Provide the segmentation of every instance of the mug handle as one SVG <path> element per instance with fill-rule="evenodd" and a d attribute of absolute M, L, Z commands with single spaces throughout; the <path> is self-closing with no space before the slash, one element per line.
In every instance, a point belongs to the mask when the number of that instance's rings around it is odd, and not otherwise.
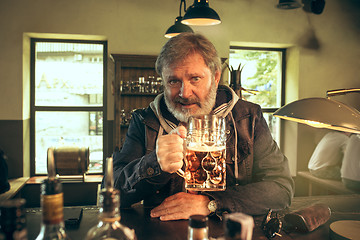
<path fill-rule="evenodd" d="M 184 171 L 182 169 L 178 169 L 176 172 L 180 177 L 185 178 L 184 175 Z"/>

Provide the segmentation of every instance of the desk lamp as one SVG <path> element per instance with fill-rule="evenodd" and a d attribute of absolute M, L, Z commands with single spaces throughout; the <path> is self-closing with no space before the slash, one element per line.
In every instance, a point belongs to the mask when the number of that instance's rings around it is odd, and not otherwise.
<path fill-rule="evenodd" d="M 360 134 L 360 112 L 354 108 L 340 102 L 330 99 L 330 96 L 341 95 L 356 92 L 360 93 L 360 88 L 354 88 L 350 89 L 340 89 L 327 91 L 327 98 L 307 98 L 298 100 L 290 103 L 277 110 L 273 115 L 282 119 L 289 120 L 309 125 L 318 128 L 324 128 L 347 132 Z"/>
<path fill-rule="evenodd" d="M 330 99 L 330 96 L 341 95 L 354 92 L 360 93 L 360 88 L 353 88 L 351 89 L 340 89 L 327 91 L 327 98 L 308 98 L 295 101 L 284 106 L 276 111 L 273 115 L 282 119 L 289 120 L 309 125 L 318 128 L 324 128 L 359 134 L 360 134 L 360 112 L 354 108 L 340 102 Z M 360 221 L 354 220 L 341 220 L 331 223 L 329 233 L 331 239 L 354 239 L 360 235 Z"/>

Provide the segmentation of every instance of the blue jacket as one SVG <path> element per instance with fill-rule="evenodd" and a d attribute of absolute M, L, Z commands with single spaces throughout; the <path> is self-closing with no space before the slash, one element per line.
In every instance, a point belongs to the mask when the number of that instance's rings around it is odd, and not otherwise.
<path fill-rule="evenodd" d="M 237 98 L 236 94 L 229 88 L 225 86 L 218 86 L 216 105 L 213 111 L 217 114 L 221 114 L 225 117 L 227 125 L 227 145 L 226 149 L 227 177 L 227 189 L 222 192 L 202 192 L 217 201 L 218 214 L 225 212 L 241 212 L 252 215 L 266 214 L 270 208 L 276 210 L 282 209 L 290 205 L 294 186 L 289 170 L 287 158 L 283 155 L 272 137 L 262 113 L 260 106 Z M 124 144 L 120 151 L 113 154 L 114 162 L 114 186 L 121 191 L 121 207 L 126 207 L 143 200 L 145 206 L 157 206 L 168 196 L 184 190 L 184 180 L 175 173 L 171 174 L 162 171 L 157 161 L 155 150 L 156 139 L 160 129 L 166 134 L 179 123 L 167 110 L 161 93 L 148 108 L 137 110 L 133 113 Z"/>

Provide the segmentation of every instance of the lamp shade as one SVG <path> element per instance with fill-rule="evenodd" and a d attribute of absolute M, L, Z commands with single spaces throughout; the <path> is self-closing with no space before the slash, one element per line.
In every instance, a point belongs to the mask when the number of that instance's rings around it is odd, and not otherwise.
<path fill-rule="evenodd" d="M 276 111 L 273 115 L 280 118 L 306 124 L 313 127 L 330 129 L 347 132 L 356 133 L 360 134 L 360 112 L 353 108 L 343 103 L 329 99 L 323 98 L 307 98 L 305 99 L 298 100 L 284 106 Z"/>
<path fill-rule="evenodd" d="M 275 6 L 278 8 L 281 9 L 294 9 L 299 8 L 303 6 L 301 3 L 296 0 L 279 0 L 279 4 Z"/>
<path fill-rule="evenodd" d="M 213 25 L 220 24 L 221 22 L 220 18 L 216 11 L 209 7 L 209 5 L 208 0 L 194 0 L 194 4 L 189 7 L 186 12 L 183 18 L 182 23 L 186 24 L 187 25 Z"/>
<path fill-rule="evenodd" d="M 182 17 L 181 18 L 180 16 L 176 18 L 175 23 L 175 24 L 168 28 L 168 29 L 165 34 L 165 37 L 170 38 L 175 36 L 183 32 L 193 32 L 193 31 L 190 27 L 186 25 L 181 23 Z"/>

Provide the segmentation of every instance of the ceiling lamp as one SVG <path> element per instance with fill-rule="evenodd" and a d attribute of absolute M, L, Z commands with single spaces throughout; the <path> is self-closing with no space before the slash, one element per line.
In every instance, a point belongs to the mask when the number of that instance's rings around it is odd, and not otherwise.
<path fill-rule="evenodd" d="M 187 25 L 200 25 L 204 26 L 209 25 L 213 25 L 220 24 L 221 22 L 220 18 L 216 11 L 209 7 L 209 3 L 208 0 L 194 0 L 194 4 L 192 5 L 187 9 L 182 21 L 182 23 L 186 24 Z"/>
<path fill-rule="evenodd" d="M 313 127 L 331 129 L 340 131 L 360 134 L 360 112 L 354 108 L 343 103 L 330 99 L 329 96 L 341 95 L 353 92 L 360 92 L 360 89 L 353 88 L 355 89 L 343 89 L 328 91 L 327 94 L 327 98 L 308 98 L 295 101 L 288 104 L 277 110 L 273 115 L 283 119 L 305 124 Z"/>
<path fill-rule="evenodd" d="M 165 34 L 166 39 L 167 38 L 170 38 L 175 36 L 183 32 L 193 32 L 193 31 L 190 27 L 186 25 L 181 22 L 183 18 L 182 19 L 181 12 L 183 2 L 184 4 L 184 11 L 186 11 L 186 4 L 185 0 L 181 0 L 180 4 L 179 15 L 175 20 L 175 24 L 168 28 L 168 29 Z"/>
<path fill-rule="evenodd" d="M 299 8 L 303 6 L 301 3 L 296 0 L 279 0 L 279 4 L 275 6 L 278 8 L 281 9 L 294 9 Z"/>

